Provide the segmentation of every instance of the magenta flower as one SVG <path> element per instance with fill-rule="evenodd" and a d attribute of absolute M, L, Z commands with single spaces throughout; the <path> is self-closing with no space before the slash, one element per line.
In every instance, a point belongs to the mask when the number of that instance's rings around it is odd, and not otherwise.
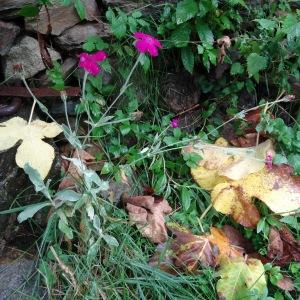
<path fill-rule="evenodd" d="M 178 128 L 179 126 L 179 118 L 173 118 L 170 123 L 170 126 L 173 128 Z"/>
<path fill-rule="evenodd" d="M 267 152 L 266 158 L 265 161 L 266 166 L 268 170 L 271 170 L 273 165 L 273 153 L 271 152 Z"/>
<path fill-rule="evenodd" d="M 134 37 L 136 40 L 134 45 L 140 53 L 148 53 L 151 55 L 150 56 L 154 57 L 158 56 L 158 48 L 162 49 L 162 46 L 158 39 L 157 39 L 150 35 L 140 32 L 136 32 L 134 33 Z"/>
<path fill-rule="evenodd" d="M 91 54 L 85 53 L 81 53 L 79 57 L 80 57 L 79 63 L 79 67 L 83 68 L 86 71 L 90 74 L 94 76 L 97 76 L 101 70 L 99 65 L 97 64 L 103 61 L 107 58 L 107 54 L 103 51 L 98 51 L 98 52 Z"/>

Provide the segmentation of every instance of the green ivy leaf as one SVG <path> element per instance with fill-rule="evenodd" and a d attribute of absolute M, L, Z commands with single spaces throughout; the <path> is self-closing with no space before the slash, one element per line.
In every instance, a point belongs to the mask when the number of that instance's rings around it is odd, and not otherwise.
<path fill-rule="evenodd" d="M 181 49 L 181 58 L 185 69 L 192 74 L 193 73 L 194 63 L 194 55 L 192 50 L 191 47 L 186 47 Z"/>
<path fill-rule="evenodd" d="M 259 72 L 259 71 L 263 70 L 267 68 L 267 61 L 268 61 L 267 57 L 262 56 L 257 54 L 258 53 L 251 53 L 247 58 L 247 69 L 249 76 L 249 77 L 257 75 Z"/>
<path fill-rule="evenodd" d="M 196 27 L 197 32 L 202 43 L 206 43 L 210 45 L 212 45 L 214 41 L 214 37 L 213 33 L 207 24 L 202 22 L 197 22 Z"/>
<path fill-rule="evenodd" d="M 234 63 L 233 63 L 231 67 L 230 72 L 231 75 L 236 75 L 241 74 L 245 71 L 244 70 L 243 66 L 238 62 Z"/>
<path fill-rule="evenodd" d="M 288 14 L 284 20 L 283 23 L 282 31 L 287 34 L 287 38 L 290 39 L 292 39 L 300 36 L 300 22 L 296 16 L 291 14 Z"/>
<path fill-rule="evenodd" d="M 74 2 L 74 6 L 81 20 L 85 19 L 86 11 L 85 12 L 85 7 L 81 0 L 75 0 Z"/>
<path fill-rule="evenodd" d="M 131 130 L 130 124 L 122 124 L 120 127 L 120 131 L 123 136 L 127 135 Z"/>
<path fill-rule="evenodd" d="M 119 18 L 112 19 L 111 28 L 112 33 L 119 39 L 123 38 L 126 34 L 127 26 L 126 27 L 127 21 L 127 17 L 122 15 L 122 16 L 117 17 Z"/>
<path fill-rule="evenodd" d="M 177 5 L 176 10 L 176 23 L 179 24 L 183 23 L 189 20 L 195 16 L 197 14 L 198 10 L 198 6 L 195 0 L 184 0 L 184 1 L 180 1 Z"/>
<path fill-rule="evenodd" d="M 102 50 L 108 48 L 109 45 L 102 40 L 103 39 L 97 36 L 90 36 L 83 45 L 82 48 L 87 51 L 90 52 L 97 50 Z"/>
<path fill-rule="evenodd" d="M 172 38 L 170 38 L 174 45 L 179 48 L 181 47 L 185 47 L 187 46 L 190 39 L 191 28 L 190 27 L 188 24 L 183 24 L 179 26 L 172 32 L 171 37 Z"/>
<path fill-rule="evenodd" d="M 284 164 L 288 163 L 288 161 L 286 157 L 284 155 L 280 154 L 275 154 L 274 158 L 273 159 L 273 163 L 277 165 Z"/>

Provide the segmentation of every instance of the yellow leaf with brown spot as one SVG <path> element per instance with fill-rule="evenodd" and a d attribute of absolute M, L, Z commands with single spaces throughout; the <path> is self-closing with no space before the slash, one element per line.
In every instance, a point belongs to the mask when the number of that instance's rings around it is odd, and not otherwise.
<path fill-rule="evenodd" d="M 239 223 L 247 227 L 255 227 L 259 220 L 259 214 L 255 206 L 252 201 L 253 198 L 257 198 L 263 202 L 274 212 L 281 215 L 287 215 L 294 214 L 300 210 L 300 176 L 293 176 L 291 167 L 284 165 L 273 166 L 271 170 L 265 167 L 258 172 L 251 174 L 240 180 L 229 183 L 223 183 L 216 185 L 211 194 L 211 197 L 214 208 L 218 211 L 225 214 L 230 215 Z"/>
<path fill-rule="evenodd" d="M 244 148 L 232 147 L 226 147 L 224 141 L 217 141 L 214 145 L 202 142 L 201 141 L 196 143 L 192 146 L 187 147 L 184 151 L 187 152 L 194 152 L 200 155 L 202 159 L 199 163 L 198 167 L 192 168 L 191 173 L 196 182 L 202 187 L 208 189 L 212 189 L 216 184 L 233 180 L 239 180 L 250 174 L 255 173 L 264 168 L 266 153 L 274 153 L 272 142 L 268 140 L 255 147 Z"/>

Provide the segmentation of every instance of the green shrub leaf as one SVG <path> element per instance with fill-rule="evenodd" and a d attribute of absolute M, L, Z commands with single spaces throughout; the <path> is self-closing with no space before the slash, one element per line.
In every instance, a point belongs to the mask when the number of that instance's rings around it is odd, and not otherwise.
<path fill-rule="evenodd" d="M 177 4 L 176 11 L 176 20 L 177 24 L 180 24 L 185 22 L 189 20 L 194 17 L 197 13 L 198 11 L 198 7 L 196 1 L 192 0 L 183 0 L 185 1 L 181 1 Z"/>
<path fill-rule="evenodd" d="M 266 69 L 268 60 L 266 57 L 259 55 L 256 53 L 251 53 L 247 58 L 247 69 L 249 76 L 249 77 L 257 75 L 259 72 L 260 71 Z"/>
<path fill-rule="evenodd" d="M 181 49 L 181 58 L 185 69 L 192 74 L 193 73 L 194 63 L 194 55 L 192 49 L 190 47 L 186 47 Z"/>

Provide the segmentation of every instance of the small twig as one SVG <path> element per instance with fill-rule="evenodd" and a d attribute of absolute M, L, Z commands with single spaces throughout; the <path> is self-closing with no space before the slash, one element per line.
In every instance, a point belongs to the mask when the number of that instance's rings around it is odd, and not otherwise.
<path fill-rule="evenodd" d="M 181 115 L 186 113 L 192 110 L 194 110 L 194 109 L 199 107 L 200 105 L 201 104 L 197 104 L 195 105 L 190 108 L 178 113 L 178 114 L 174 116 L 176 117 L 181 116 Z"/>
<path fill-rule="evenodd" d="M 50 249 L 53 255 L 57 261 L 59 265 L 63 272 L 70 276 L 70 279 L 74 289 L 77 290 L 78 290 L 78 286 L 75 279 L 75 275 L 73 271 L 66 265 L 62 262 L 62 261 L 58 256 L 53 246 L 50 246 Z"/>

